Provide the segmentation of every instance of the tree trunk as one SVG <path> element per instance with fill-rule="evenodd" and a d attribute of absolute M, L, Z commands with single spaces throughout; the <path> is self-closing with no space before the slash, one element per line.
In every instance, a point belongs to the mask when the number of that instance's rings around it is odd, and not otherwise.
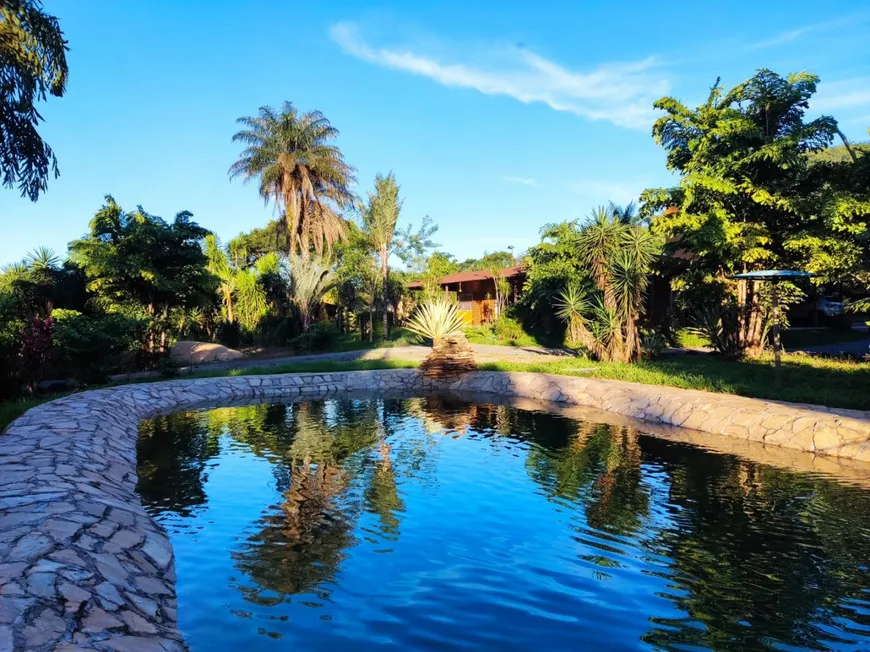
<path fill-rule="evenodd" d="M 372 342 L 374 341 L 374 331 L 375 309 L 375 303 L 373 299 L 369 307 L 369 341 Z"/>
<path fill-rule="evenodd" d="M 389 253 L 386 245 L 381 245 L 380 250 L 382 285 L 383 303 L 383 335 L 385 339 L 389 339 L 389 322 L 387 306 L 389 302 L 389 297 L 388 295 L 389 287 L 388 283 L 389 279 L 389 272 L 388 257 Z"/>
<path fill-rule="evenodd" d="M 764 312 L 759 303 L 754 281 L 739 280 L 738 285 L 738 304 L 739 312 L 738 323 L 739 327 L 738 338 L 739 347 L 747 357 L 758 357 L 763 353 L 764 345 L 763 337 L 764 331 Z"/>

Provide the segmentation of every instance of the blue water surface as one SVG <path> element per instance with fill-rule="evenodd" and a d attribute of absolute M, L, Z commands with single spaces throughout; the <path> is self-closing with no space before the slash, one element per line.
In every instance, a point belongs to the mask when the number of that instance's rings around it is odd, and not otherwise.
<path fill-rule="evenodd" d="M 176 553 L 180 628 L 192 650 L 378 650 L 382 649 L 603 650 L 665 649 L 670 650 L 869 650 L 870 638 L 870 491 L 826 477 L 779 469 L 650 436 L 631 428 L 583 422 L 547 414 L 433 396 L 413 399 L 342 398 L 186 412 L 143 422 L 139 447 L 139 492 L 146 507 L 168 530 Z"/>

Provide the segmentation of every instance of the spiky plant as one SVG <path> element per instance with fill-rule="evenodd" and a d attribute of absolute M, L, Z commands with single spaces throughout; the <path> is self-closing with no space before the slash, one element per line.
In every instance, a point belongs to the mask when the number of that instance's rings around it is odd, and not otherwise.
<path fill-rule="evenodd" d="M 298 311 L 302 320 L 303 331 L 307 333 L 310 328 L 312 318 L 321 302 L 325 293 L 331 288 L 334 282 L 334 276 L 328 264 L 320 257 L 303 258 L 299 256 L 291 256 L 290 261 L 290 298 Z"/>
<path fill-rule="evenodd" d="M 436 346 L 446 338 L 460 334 L 463 327 L 463 323 L 456 306 L 444 298 L 428 301 L 420 305 L 406 325 L 407 329 L 422 337 L 431 339 Z"/>

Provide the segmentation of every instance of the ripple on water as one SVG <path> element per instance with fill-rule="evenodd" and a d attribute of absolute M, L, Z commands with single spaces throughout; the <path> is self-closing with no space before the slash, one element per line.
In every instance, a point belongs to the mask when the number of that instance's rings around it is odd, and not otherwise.
<path fill-rule="evenodd" d="M 168 530 L 176 552 L 180 626 L 193 650 L 350 649 L 577 649 L 870 649 L 870 492 L 823 477 L 786 471 L 644 435 L 632 429 L 574 421 L 550 415 L 432 397 L 406 400 L 338 399 L 182 413 L 143 423 L 139 447 L 139 491 L 144 504 Z"/>

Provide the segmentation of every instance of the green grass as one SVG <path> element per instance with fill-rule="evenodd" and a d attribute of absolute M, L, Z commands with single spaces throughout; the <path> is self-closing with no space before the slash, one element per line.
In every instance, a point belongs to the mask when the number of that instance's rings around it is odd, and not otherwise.
<path fill-rule="evenodd" d="M 469 342 L 473 344 L 534 348 L 539 348 L 543 345 L 537 341 L 534 337 L 522 331 L 512 331 L 510 337 L 501 334 L 495 329 L 488 325 L 477 327 L 467 327 L 464 331 Z"/>
<path fill-rule="evenodd" d="M 786 350 L 800 349 L 806 347 L 862 340 L 870 340 L 866 331 L 865 332 L 848 329 L 822 328 L 796 330 L 792 329 L 784 331 L 781 336 L 782 343 Z"/>
<path fill-rule="evenodd" d="M 480 364 L 482 370 L 534 372 L 584 376 L 701 390 L 791 402 L 820 404 L 834 407 L 870 410 L 870 363 L 787 354 L 783 359 L 783 388 L 776 388 L 771 357 L 748 361 L 727 361 L 712 355 L 682 355 L 631 364 L 601 363 L 575 358 L 533 363 L 506 361 Z M 408 368 L 419 367 L 419 361 L 382 360 L 330 360 L 289 363 L 279 365 L 215 371 L 203 371 L 183 376 L 187 378 L 198 378 L 290 373 L 309 373 Z M 0 430 L 29 408 L 61 396 L 54 395 L 36 399 L 0 403 Z M 147 378 L 136 382 L 160 382 L 164 378 Z"/>
<path fill-rule="evenodd" d="M 373 348 L 390 348 L 394 347 L 418 344 L 420 342 L 420 338 L 410 331 L 402 327 L 396 327 L 391 330 L 390 336 L 387 340 L 380 336 L 380 330 L 376 328 L 375 339 L 373 343 L 366 339 L 361 340 L 358 332 L 341 334 L 336 339 L 332 346 L 331 345 L 327 352 L 341 352 L 372 349 Z"/>
<path fill-rule="evenodd" d="M 385 369 L 416 368 L 420 363 L 416 361 L 390 360 L 352 360 L 346 361 L 324 360 L 320 361 L 301 362 L 237 369 L 196 372 L 177 377 L 186 379 L 192 378 L 231 377 L 247 375 L 267 375 L 287 373 L 320 373 Z M 10 423 L 27 410 L 40 404 L 66 396 L 68 394 L 55 394 L 32 399 L 0 402 L 0 433 Z M 138 379 L 133 381 L 83 388 L 88 390 L 125 384 L 137 384 L 159 382 L 172 379 L 158 377 Z"/>
<path fill-rule="evenodd" d="M 528 371 L 569 375 L 579 375 L 656 385 L 679 387 L 791 402 L 820 404 L 834 407 L 870 410 L 870 364 L 798 355 L 786 355 L 783 359 L 783 385 L 780 389 L 775 386 L 771 357 L 765 357 L 758 360 L 730 361 L 710 355 L 683 355 L 631 364 L 599 363 L 576 359 L 537 363 L 502 362 L 482 364 L 480 368 L 501 371 Z"/>
<path fill-rule="evenodd" d="M 59 397 L 62 395 L 53 395 L 34 399 L 18 400 L 0 402 L 0 433 L 10 423 L 17 418 L 27 410 L 40 404 Z"/>
<path fill-rule="evenodd" d="M 710 343 L 708 339 L 691 329 L 683 328 L 677 332 L 676 336 L 678 346 L 686 348 L 702 348 L 709 347 Z"/>

